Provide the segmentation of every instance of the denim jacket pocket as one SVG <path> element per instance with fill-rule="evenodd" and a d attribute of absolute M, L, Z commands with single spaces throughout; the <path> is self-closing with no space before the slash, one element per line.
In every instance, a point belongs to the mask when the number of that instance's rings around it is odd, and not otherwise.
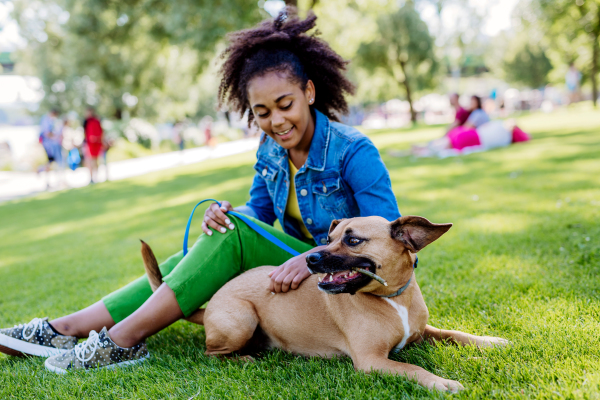
<path fill-rule="evenodd" d="M 275 181 L 277 174 L 280 168 L 274 164 L 263 159 L 258 159 L 254 167 L 254 168 L 265 180 L 270 181 Z"/>
<path fill-rule="evenodd" d="M 339 177 L 333 177 L 315 180 L 312 184 L 312 192 L 315 196 L 318 204 L 322 209 L 327 211 L 329 215 L 332 219 L 343 218 L 347 218 L 350 214 L 346 201 L 346 197 L 345 192 L 341 183 L 341 178 Z"/>

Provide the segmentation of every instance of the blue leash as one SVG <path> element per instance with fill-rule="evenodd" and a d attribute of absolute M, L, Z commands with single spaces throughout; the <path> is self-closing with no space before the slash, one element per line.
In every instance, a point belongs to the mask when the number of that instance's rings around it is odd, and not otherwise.
<path fill-rule="evenodd" d="M 239 218 L 247 224 L 251 228 L 259 234 L 271 242 L 294 256 L 296 256 L 301 254 L 287 245 L 244 215 L 230 210 L 227 214 L 233 215 Z M 188 252 L 188 240 L 189 232 L 194 212 L 198 206 L 207 201 L 215 201 L 221 208 L 221 203 L 214 199 L 206 199 L 199 202 L 192 211 L 187 224 L 183 244 L 183 251 L 184 257 Z"/>
<path fill-rule="evenodd" d="M 291 254 L 293 257 L 301 254 L 277 238 L 243 214 L 238 213 L 234 211 L 229 211 L 227 214 L 233 215 L 239 218 L 246 223 L 249 227 L 268 240 L 280 248 Z M 189 217 L 185 232 L 183 244 L 183 256 L 187 255 L 188 251 L 188 240 L 189 232 L 194 213 L 197 207 L 203 203 L 209 201 L 215 201 L 221 208 L 221 203 L 217 200 L 210 198 L 201 201 L 194 207 Z M 390 296 L 383 296 L 386 297 L 392 297 L 401 293 L 407 288 L 410 281 L 396 293 Z M 418 264 L 418 256 L 413 267 L 416 268 Z"/>

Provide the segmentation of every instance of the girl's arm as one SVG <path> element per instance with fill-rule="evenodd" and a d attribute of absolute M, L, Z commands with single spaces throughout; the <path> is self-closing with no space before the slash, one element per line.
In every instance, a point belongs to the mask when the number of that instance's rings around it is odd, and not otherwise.
<path fill-rule="evenodd" d="M 360 216 L 380 216 L 390 221 L 395 220 L 401 216 L 395 196 L 392 190 L 390 177 L 377 149 L 368 138 L 364 137 L 351 145 L 343 158 L 342 171 L 342 177 L 345 183 L 351 187 L 356 202 L 360 210 Z"/>
<path fill-rule="evenodd" d="M 257 219 L 270 225 L 272 225 L 276 219 L 273 202 L 270 196 L 264 179 L 257 173 L 254 177 L 252 186 L 250 190 L 250 199 L 246 204 L 235 208 L 235 210 L 239 212 Z"/>

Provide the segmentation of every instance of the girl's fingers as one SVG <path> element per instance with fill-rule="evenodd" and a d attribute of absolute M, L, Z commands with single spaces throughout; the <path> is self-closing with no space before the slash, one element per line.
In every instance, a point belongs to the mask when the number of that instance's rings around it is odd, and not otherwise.
<path fill-rule="evenodd" d="M 278 267 L 273 273 L 271 276 L 271 283 L 274 288 L 274 285 L 277 281 L 279 277 L 279 283 L 280 283 L 283 276 L 280 277 L 280 275 L 284 274 L 286 272 L 280 267 Z"/>
<path fill-rule="evenodd" d="M 290 285 L 297 274 L 293 273 L 293 272 L 289 274 L 282 280 L 282 283 L 281 288 L 282 292 L 286 292 L 289 291 L 290 287 Z"/>
<path fill-rule="evenodd" d="M 267 275 L 270 277 L 273 277 L 273 275 L 276 275 L 282 270 L 283 266 L 278 266 L 280 267 L 277 267 Z"/>
<path fill-rule="evenodd" d="M 222 201 L 221 203 L 222 207 L 220 208 L 224 209 L 224 213 L 226 211 L 232 211 L 233 209 L 232 204 L 227 201 Z"/>
<path fill-rule="evenodd" d="M 215 218 L 220 224 L 225 226 L 232 230 L 234 229 L 234 226 L 231 222 L 228 216 L 224 215 L 226 214 L 223 212 L 228 210 L 224 207 L 218 207 L 218 205 L 214 204 L 211 206 L 211 210 L 214 214 Z"/>
<path fill-rule="evenodd" d="M 211 236 L 212 234 L 212 232 L 208 227 L 206 223 L 207 222 L 203 222 L 202 224 L 202 228 L 203 232 L 204 232 L 208 235 Z"/>
<path fill-rule="evenodd" d="M 205 218 L 205 223 L 206 221 L 207 225 L 222 233 L 226 233 L 227 229 L 219 223 L 218 219 L 215 215 L 211 210 L 207 210 Z"/>
<path fill-rule="evenodd" d="M 208 218 L 205 221 L 208 226 L 221 233 L 225 233 L 227 232 L 226 228 L 220 225 L 212 219 Z"/>

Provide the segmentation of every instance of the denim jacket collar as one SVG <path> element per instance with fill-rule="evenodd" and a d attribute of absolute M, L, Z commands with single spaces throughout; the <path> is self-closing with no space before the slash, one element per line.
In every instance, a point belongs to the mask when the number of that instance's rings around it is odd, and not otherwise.
<path fill-rule="evenodd" d="M 308 168 L 319 171 L 324 171 L 328 146 L 330 139 L 330 122 L 328 118 L 318 110 L 314 109 L 315 117 L 315 129 L 311 144 L 309 151 L 308 158 L 305 165 Z M 269 155 L 279 157 L 278 166 L 284 170 L 287 170 L 287 150 L 276 143 L 275 142 L 273 152 Z"/>

